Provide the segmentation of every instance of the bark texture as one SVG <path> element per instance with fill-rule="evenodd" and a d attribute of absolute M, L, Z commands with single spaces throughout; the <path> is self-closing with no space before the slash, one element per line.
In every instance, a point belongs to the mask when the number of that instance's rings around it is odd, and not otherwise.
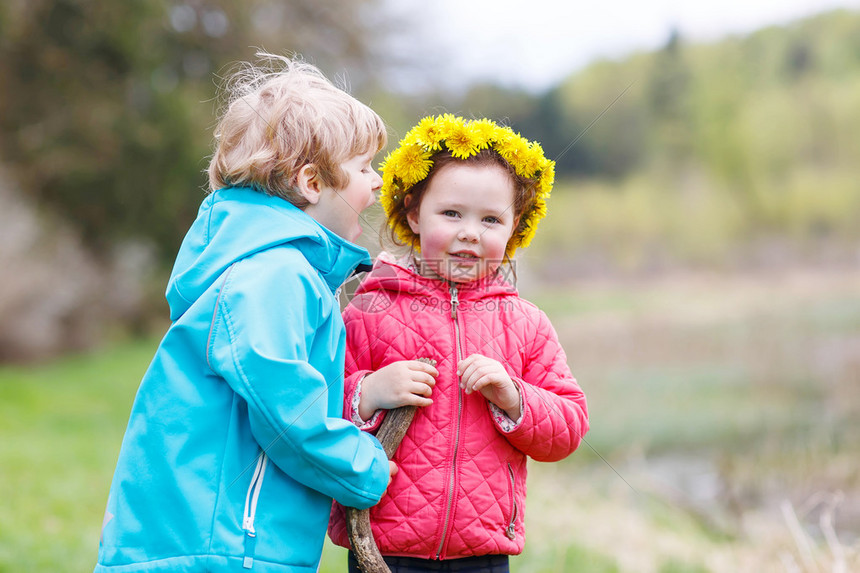
<path fill-rule="evenodd" d="M 390 569 L 386 565 L 376 545 L 371 528 L 368 509 L 361 510 L 345 507 L 348 534 L 351 546 L 363 573 L 390 573 Z M 387 411 L 385 418 L 376 435 L 389 459 L 391 459 L 401 442 L 414 417 L 416 410 L 416 406 L 404 406 Z M 420 357 L 418 360 L 435 366 L 435 360 Z"/>

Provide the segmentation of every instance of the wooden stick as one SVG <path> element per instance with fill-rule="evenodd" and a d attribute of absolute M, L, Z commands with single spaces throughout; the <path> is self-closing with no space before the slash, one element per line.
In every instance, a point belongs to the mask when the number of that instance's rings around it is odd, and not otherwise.
<path fill-rule="evenodd" d="M 368 509 L 345 508 L 348 537 L 362 573 L 390 573 L 390 570 L 385 563 L 373 537 Z M 403 406 L 388 411 L 377 433 L 377 437 L 389 459 L 392 459 L 415 415 L 417 406 Z M 435 366 L 436 361 L 432 359 L 420 358 L 418 360 Z"/>

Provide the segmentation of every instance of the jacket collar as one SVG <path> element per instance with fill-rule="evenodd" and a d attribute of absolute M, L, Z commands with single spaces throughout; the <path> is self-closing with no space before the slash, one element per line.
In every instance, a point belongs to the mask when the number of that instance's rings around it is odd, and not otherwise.
<path fill-rule="evenodd" d="M 366 250 L 338 236 L 286 200 L 251 189 L 238 187 L 221 189 L 212 193 L 203 201 L 196 219 L 185 238 L 178 254 L 166 293 L 173 321 L 182 315 L 218 278 L 233 263 L 260 251 L 287 244 L 299 249 L 333 292 L 340 287 L 360 263 L 370 263 L 370 257 Z"/>
<path fill-rule="evenodd" d="M 439 296 L 441 292 L 447 297 L 452 285 L 449 281 L 438 278 L 426 277 L 419 274 L 414 259 L 409 255 L 397 258 L 384 251 L 377 258 L 370 273 L 365 278 L 359 287 L 356 294 L 376 290 L 383 290 L 407 293 L 414 295 Z M 516 287 L 504 278 L 503 273 L 499 271 L 478 281 L 466 283 L 456 283 L 459 300 L 475 300 L 487 297 L 517 295 Z"/>

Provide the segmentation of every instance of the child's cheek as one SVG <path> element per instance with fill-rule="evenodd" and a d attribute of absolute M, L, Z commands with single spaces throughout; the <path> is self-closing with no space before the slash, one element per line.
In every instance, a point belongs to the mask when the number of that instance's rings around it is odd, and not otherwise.
<path fill-rule="evenodd" d="M 439 260 L 443 258 L 447 250 L 447 243 L 444 233 L 437 229 L 422 233 L 421 238 L 421 244 L 422 258 L 427 262 Z"/>

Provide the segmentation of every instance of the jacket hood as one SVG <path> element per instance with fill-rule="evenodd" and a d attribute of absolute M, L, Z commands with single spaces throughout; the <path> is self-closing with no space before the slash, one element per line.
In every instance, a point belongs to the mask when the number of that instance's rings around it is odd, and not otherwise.
<path fill-rule="evenodd" d="M 357 290 L 356 294 L 379 290 L 401 293 L 407 293 L 418 296 L 438 296 L 443 292 L 446 299 L 452 283 L 442 279 L 426 277 L 418 274 L 413 259 L 409 256 L 398 259 L 383 251 L 377 258 L 370 273 L 364 279 Z M 476 300 L 489 297 L 517 295 L 517 289 L 506 280 L 501 270 L 494 274 L 469 283 L 457 283 L 458 295 L 461 300 Z"/>
<path fill-rule="evenodd" d="M 224 188 L 209 195 L 202 203 L 197 216 L 181 245 L 167 288 L 166 296 L 170 309 L 171 320 L 177 320 L 218 278 L 233 263 L 260 251 L 288 243 L 300 250 L 333 291 L 340 287 L 359 264 L 370 264 L 370 259 L 366 250 L 334 234 L 304 212 L 287 201 L 249 188 Z"/>

